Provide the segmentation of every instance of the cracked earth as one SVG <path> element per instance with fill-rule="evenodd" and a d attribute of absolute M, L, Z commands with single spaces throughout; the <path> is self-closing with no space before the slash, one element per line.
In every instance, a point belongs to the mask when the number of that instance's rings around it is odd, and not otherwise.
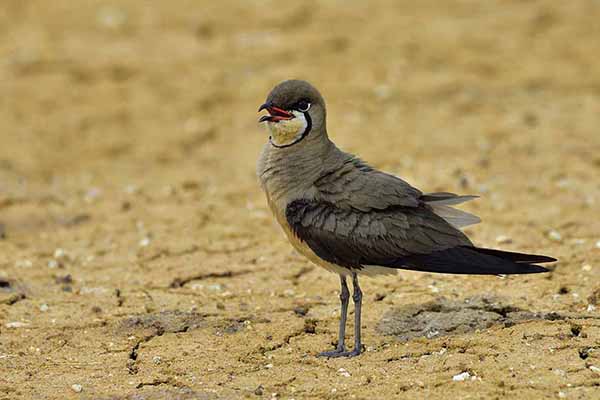
<path fill-rule="evenodd" d="M 158 399 L 317 398 L 446 398 L 599 399 L 600 385 L 600 88 L 598 4 L 592 1 L 380 2 L 250 2 L 32 1 L 3 0 L 0 10 L 0 128 L 0 399 Z M 478 245 L 552 255 L 560 259 L 550 274 L 507 278 L 455 276 L 407 272 L 362 280 L 365 354 L 353 359 L 317 359 L 314 355 L 335 345 L 338 321 L 338 279 L 296 255 L 271 217 L 254 176 L 255 161 L 267 134 L 257 123 L 256 109 L 274 83 L 291 76 L 310 79 L 328 100 L 330 135 L 341 146 L 380 168 L 401 176 L 423 190 L 481 194 L 464 208 L 481 216 L 484 222 L 467 230 Z M 347 340 L 352 343 L 351 315 Z"/>

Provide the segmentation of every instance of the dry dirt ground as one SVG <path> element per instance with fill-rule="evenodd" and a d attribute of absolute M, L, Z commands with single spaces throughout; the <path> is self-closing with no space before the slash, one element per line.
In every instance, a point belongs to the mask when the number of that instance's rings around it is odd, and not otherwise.
<path fill-rule="evenodd" d="M 0 11 L 0 399 L 13 399 L 434 398 L 600 399 L 600 39 L 600 5 L 597 1 L 307 2 L 1 0 Z M 363 278 L 365 354 L 355 359 L 316 359 L 315 354 L 332 346 L 338 325 L 338 279 L 301 258 L 290 247 L 269 214 L 255 178 L 254 165 L 267 133 L 257 125 L 256 109 L 275 82 L 297 76 L 314 82 L 328 99 L 330 135 L 340 146 L 426 190 L 482 194 L 482 198 L 465 208 L 479 214 L 485 222 L 467 230 L 477 244 L 552 255 L 561 259 L 551 274 L 503 279 L 402 272 L 396 277 Z"/>

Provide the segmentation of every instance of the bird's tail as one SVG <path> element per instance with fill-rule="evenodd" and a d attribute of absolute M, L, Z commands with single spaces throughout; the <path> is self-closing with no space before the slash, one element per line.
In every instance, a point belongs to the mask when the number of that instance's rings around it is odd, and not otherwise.
<path fill-rule="evenodd" d="M 463 246 L 456 247 L 425 254 L 416 254 L 400 258 L 394 263 L 396 268 L 428 272 L 456 274 L 499 275 L 512 274 L 524 274 L 548 272 L 548 269 L 534 263 L 542 263 L 553 262 L 557 260 L 547 256 L 510 252 L 492 249 Z"/>

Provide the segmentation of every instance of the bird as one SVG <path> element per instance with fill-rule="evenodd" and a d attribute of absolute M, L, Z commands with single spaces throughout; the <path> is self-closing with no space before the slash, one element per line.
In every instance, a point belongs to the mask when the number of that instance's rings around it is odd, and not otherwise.
<path fill-rule="evenodd" d="M 355 155 L 342 151 L 329 138 L 326 125 L 326 104 L 318 90 L 307 81 L 292 79 L 277 84 L 257 111 L 268 111 L 258 121 L 266 124 L 270 135 L 262 150 L 257 165 L 257 175 L 269 207 L 294 248 L 313 263 L 339 275 L 341 308 L 337 344 L 333 350 L 319 353 L 321 357 L 354 357 L 362 353 L 361 328 L 362 291 L 359 284 L 359 275 L 395 274 L 399 269 L 437 273 L 458 274 L 497 275 L 542 273 L 550 270 L 537 264 L 557 261 L 553 257 L 478 247 L 461 231 L 463 227 L 480 222 L 479 217 L 452 207 L 478 197 L 447 192 L 424 193 L 397 176 L 375 169 Z M 345 345 L 345 333 L 350 293 L 347 282 L 350 278 L 353 284 L 354 322 L 354 347 L 348 351 Z"/>

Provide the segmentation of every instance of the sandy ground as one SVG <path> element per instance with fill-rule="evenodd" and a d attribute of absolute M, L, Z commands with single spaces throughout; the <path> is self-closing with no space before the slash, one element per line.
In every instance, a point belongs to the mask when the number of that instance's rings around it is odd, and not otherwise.
<path fill-rule="evenodd" d="M 551 398 L 600 399 L 600 32 L 600 5 L 597 1 L 319 2 L 261 2 L 3 0 L 0 9 L 0 399 L 15 399 L 426 398 Z M 478 245 L 554 255 L 561 260 L 551 274 L 507 278 L 454 276 L 404 272 L 395 277 L 363 278 L 365 354 L 355 359 L 317 359 L 314 354 L 333 346 L 338 324 L 338 278 L 311 265 L 293 251 L 270 216 L 255 177 L 255 161 L 267 134 L 257 123 L 256 109 L 274 84 L 292 76 L 311 80 L 328 99 L 330 135 L 340 146 L 426 190 L 481 194 L 482 198 L 465 208 L 482 216 L 484 223 L 467 230 Z"/>

